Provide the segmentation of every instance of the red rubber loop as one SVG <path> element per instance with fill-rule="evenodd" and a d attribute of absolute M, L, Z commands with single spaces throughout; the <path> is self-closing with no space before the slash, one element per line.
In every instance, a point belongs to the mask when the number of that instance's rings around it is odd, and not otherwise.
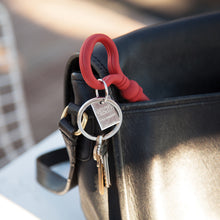
<path fill-rule="evenodd" d="M 80 51 L 79 60 L 80 69 L 83 77 L 87 84 L 94 89 L 103 90 L 104 86 L 102 82 L 98 81 L 95 77 L 92 71 L 91 64 L 91 58 L 93 50 L 95 46 L 98 42 L 102 43 L 106 49 L 107 53 L 108 62 L 107 64 L 110 75 L 105 76 L 103 79 L 106 83 L 108 87 L 113 83 L 121 92 L 121 96 L 131 102 L 146 101 L 150 99 L 143 93 L 143 89 L 139 86 L 137 82 L 128 79 L 123 73 L 120 67 L 119 60 L 119 56 L 117 48 L 115 44 L 112 39 L 107 36 L 103 34 L 94 34 L 86 39 L 83 44 Z"/>

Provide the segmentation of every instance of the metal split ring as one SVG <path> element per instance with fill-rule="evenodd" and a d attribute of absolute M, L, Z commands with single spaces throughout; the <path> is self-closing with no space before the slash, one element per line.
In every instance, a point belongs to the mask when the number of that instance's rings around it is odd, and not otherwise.
<path fill-rule="evenodd" d="M 82 120 L 82 116 L 87 108 L 93 103 L 99 103 L 104 99 L 101 97 L 97 97 L 99 98 L 94 98 L 89 100 L 81 106 L 80 110 L 78 111 L 77 120 L 78 127 L 82 134 L 89 139 L 93 141 L 96 141 L 97 139 L 98 138 L 89 134 L 83 129 L 81 121 Z M 122 123 L 122 118 L 123 118 L 121 109 L 120 108 L 116 102 L 111 99 L 108 99 L 107 97 L 106 102 L 107 102 L 111 104 L 116 110 L 118 114 L 119 118 L 119 123 L 115 125 L 115 127 L 108 133 L 103 136 L 103 140 L 106 140 L 110 138 L 116 134 L 120 128 Z"/>
<path fill-rule="evenodd" d="M 101 81 L 104 85 L 105 91 L 105 95 L 104 102 L 106 102 L 108 98 L 109 94 L 108 88 L 106 82 L 102 79 L 98 79 L 98 81 Z M 98 89 L 96 89 L 95 92 L 97 98 L 100 97 L 98 91 Z"/>
<path fill-rule="evenodd" d="M 88 115 L 85 113 L 83 113 L 83 118 L 81 123 L 82 125 L 83 130 L 85 128 L 88 121 Z M 68 114 L 68 110 L 69 106 L 66 106 L 65 109 L 64 109 L 60 119 L 61 119 L 65 118 Z M 77 136 L 81 135 L 81 132 L 79 128 L 78 130 L 74 132 L 74 135 Z"/>

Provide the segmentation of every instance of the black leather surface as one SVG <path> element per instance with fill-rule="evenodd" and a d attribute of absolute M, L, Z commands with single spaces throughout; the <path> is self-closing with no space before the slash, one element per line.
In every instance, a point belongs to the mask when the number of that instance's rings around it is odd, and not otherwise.
<path fill-rule="evenodd" d="M 220 181 L 220 172 L 218 168 L 220 164 L 220 94 L 215 96 L 199 97 L 183 100 L 177 100 L 170 105 L 156 106 L 152 108 L 147 105 L 126 108 L 123 113 L 124 117 L 124 121 L 116 142 L 121 144 L 114 145 L 114 157 L 121 159 L 116 161 L 116 170 L 118 177 L 116 182 L 119 190 L 121 213 L 123 219 L 216 219 L 220 217 L 219 201 L 220 195 L 219 187 Z M 126 186 L 126 190 L 122 188 Z"/>
<path fill-rule="evenodd" d="M 80 107 L 72 103 L 69 103 L 67 111 L 67 115 L 62 118 L 59 123 L 59 130 L 61 131 L 66 147 L 59 149 L 43 154 L 37 158 L 36 164 L 37 172 L 37 180 L 41 185 L 55 194 L 62 195 L 66 193 L 70 190 L 77 185 L 76 157 L 76 153 L 78 142 L 78 136 L 73 135 L 78 129 L 75 122 L 77 113 Z M 61 175 L 53 170 L 52 167 L 66 161 L 69 161 L 69 167 L 70 165 L 68 177 Z"/>
<path fill-rule="evenodd" d="M 220 182 L 220 69 L 219 61 L 220 57 L 220 13 L 216 13 L 199 17 L 193 17 L 143 29 L 115 39 L 119 52 L 121 68 L 128 77 L 137 81 L 143 88 L 145 93 L 151 98 L 151 102 L 135 103 L 126 103 L 118 94 L 117 90 L 112 86 L 111 91 L 114 98 L 121 103 L 124 119 L 119 133 L 109 143 L 109 152 L 112 181 L 111 189 L 104 196 L 100 196 L 97 189 L 97 169 L 96 164 L 91 157 L 84 161 L 78 156 L 78 181 L 81 197 L 82 207 L 87 219 L 152 219 L 156 220 L 167 219 L 220 219 L 220 192 L 219 188 Z M 88 89 L 80 78 L 77 54 L 73 59 L 70 59 L 67 69 L 65 100 L 66 104 L 74 100 L 79 104 L 94 96 L 93 90 Z M 92 64 L 95 73 L 102 77 L 107 73 L 106 62 L 106 54 L 103 46 L 98 46 L 93 53 Z M 79 151 L 83 149 L 84 154 L 91 152 L 94 143 L 86 141 L 77 147 Z M 91 120 L 90 133 L 97 129 L 93 120 Z"/>

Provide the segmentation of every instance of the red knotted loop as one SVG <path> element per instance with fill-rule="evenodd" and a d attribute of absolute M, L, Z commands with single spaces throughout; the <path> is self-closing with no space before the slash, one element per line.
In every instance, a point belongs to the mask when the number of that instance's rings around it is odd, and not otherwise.
<path fill-rule="evenodd" d="M 80 69 L 83 77 L 87 84 L 94 89 L 103 90 L 104 86 L 102 82 L 98 81 L 95 77 L 92 71 L 91 64 L 91 58 L 92 54 L 95 44 L 99 42 L 103 44 L 106 49 L 108 61 L 107 64 L 110 75 L 105 76 L 103 79 L 108 87 L 113 83 L 121 92 L 121 96 L 131 102 L 146 101 L 150 99 L 143 93 L 143 89 L 139 86 L 137 82 L 128 79 L 123 73 L 120 67 L 119 60 L 119 56 L 117 48 L 115 44 L 112 39 L 107 36 L 103 34 L 94 34 L 86 39 L 83 44 L 80 51 L 79 60 Z"/>

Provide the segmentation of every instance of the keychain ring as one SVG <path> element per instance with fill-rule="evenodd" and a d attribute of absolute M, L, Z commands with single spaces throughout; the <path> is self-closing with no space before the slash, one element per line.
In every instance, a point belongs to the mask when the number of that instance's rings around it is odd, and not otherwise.
<path fill-rule="evenodd" d="M 104 102 L 106 102 L 109 95 L 108 87 L 106 83 L 103 79 L 98 79 L 98 81 L 100 81 L 104 84 L 105 94 Z M 98 91 L 98 89 L 95 89 L 95 93 L 97 98 L 100 97 Z"/>
<path fill-rule="evenodd" d="M 83 114 L 88 107 L 93 103 L 99 103 L 104 99 L 102 98 L 94 98 L 89 100 L 83 104 L 78 112 L 77 119 L 77 121 L 78 127 L 82 134 L 89 139 L 93 141 L 96 141 L 97 139 L 98 138 L 89 134 L 83 129 L 81 121 L 82 117 Z M 113 130 L 108 133 L 107 134 L 103 136 L 103 140 L 106 140 L 110 138 L 116 134 L 120 128 L 122 123 L 122 118 L 123 118 L 121 109 L 120 108 L 116 102 L 111 99 L 107 99 L 106 102 L 109 102 L 116 110 L 119 116 L 119 121 L 121 121 L 117 124 L 116 125 Z"/>

